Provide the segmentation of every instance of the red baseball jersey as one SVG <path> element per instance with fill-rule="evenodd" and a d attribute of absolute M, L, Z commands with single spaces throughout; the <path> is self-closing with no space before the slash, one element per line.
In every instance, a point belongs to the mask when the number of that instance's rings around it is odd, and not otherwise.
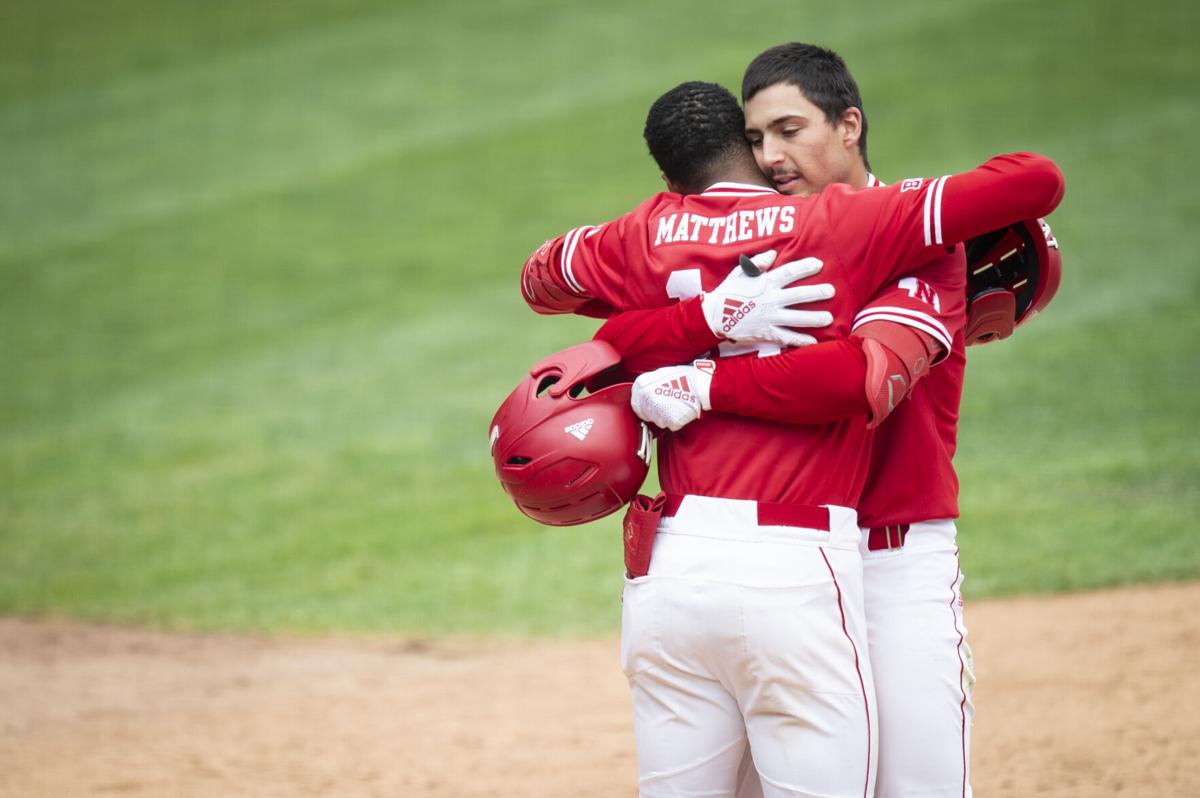
<path fill-rule="evenodd" d="M 938 339 L 949 346 L 953 334 L 934 308 L 963 294 L 965 275 L 958 265 L 945 266 L 939 183 L 921 180 L 888 189 L 857 193 L 844 186 L 833 186 L 815 197 L 788 197 L 762 187 L 720 183 L 699 195 L 658 194 L 630 213 L 604 225 L 579 228 L 544 245 L 534 256 L 549 265 L 557 294 L 619 310 L 656 307 L 713 289 L 728 275 L 739 254 L 776 249 L 779 263 L 813 256 L 824 262 L 821 272 L 806 281 L 833 283 L 836 297 L 812 307 L 830 310 L 835 323 L 816 332 L 819 338 L 832 339 L 848 335 L 857 311 L 886 285 L 903 286 Z M 861 418 L 818 425 L 786 425 L 744 416 L 710 413 L 678 432 L 659 438 L 660 484 L 669 492 L 799 503 L 856 506 L 866 477 L 870 437 Z M 533 303 L 538 295 L 525 280 L 525 296 Z"/>
<path fill-rule="evenodd" d="M 862 524 L 874 526 L 957 516 L 957 477 L 952 465 L 965 363 L 964 345 L 956 327 L 947 326 L 954 334 L 949 356 L 921 382 L 878 431 L 872 449 L 868 483 L 858 506 Z M 862 354 L 846 340 L 820 344 L 768 360 L 727 360 L 712 387 L 714 405 L 758 418 L 807 424 L 865 413 L 865 397 L 849 366 Z M 967 175 L 956 176 L 949 193 L 964 212 L 949 223 L 949 238 L 973 236 L 1023 215 L 1049 213 L 1063 197 L 1063 177 L 1048 159 L 1023 153 L 995 158 Z M 687 360 L 717 343 L 700 313 L 697 299 L 653 311 L 623 312 L 609 321 L 598 334 L 618 347 L 629 370 L 636 373 Z M 885 319 L 927 331 L 945 345 L 945 339 L 920 305 L 911 304 L 922 294 L 919 278 L 904 278 L 872 299 L 856 317 L 854 326 Z M 941 194 L 948 179 L 942 178 L 937 192 L 925 196 L 936 212 L 925 216 L 926 234 L 938 237 Z M 964 259 L 960 248 L 946 258 Z M 974 233 L 967 230 L 970 223 L 982 224 Z M 795 386 L 808 385 L 797 395 Z M 985 198 L 986 207 L 974 201 Z M 869 186 L 881 185 L 872 178 Z"/>

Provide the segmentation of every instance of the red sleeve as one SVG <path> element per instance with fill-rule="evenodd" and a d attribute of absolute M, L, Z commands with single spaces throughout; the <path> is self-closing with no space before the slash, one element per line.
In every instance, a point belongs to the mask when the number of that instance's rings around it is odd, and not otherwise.
<path fill-rule="evenodd" d="M 944 242 L 961 242 L 1020 221 L 1047 216 L 1058 206 L 1064 196 L 1065 182 L 1061 172 L 1051 159 L 1028 153 L 1017 153 L 993 158 L 974 170 L 942 179 L 942 187 L 938 189 L 935 201 L 939 215 L 933 216 L 933 222 Z"/>
<path fill-rule="evenodd" d="M 713 333 L 704 317 L 701 305 L 701 297 L 697 296 L 667 307 L 627 311 L 611 316 L 593 337 L 609 342 L 622 355 L 622 370 L 633 377 L 658 368 L 689 362 L 717 346 L 720 339 Z"/>
<path fill-rule="evenodd" d="M 710 389 L 712 410 L 779 422 L 798 424 L 818 424 L 868 414 L 869 407 L 865 391 L 866 358 L 856 338 L 838 340 L 790 350 L 768 357 L 746 355 L 718 361 Z"/>
<path fill-rule="evenodd" d="M 622 240 L 626 217 L 602 225 L 579 227 L 544 243 L 528 257 L 521 271 L 521 294 L 534 311 L 544 314 L 575 313 L 592 316 L 606 316 L 612 308 L 619 307 L 624 285 L 626 260 Z"/>
<path fill-rule="evenodd" d="M 663 202 L 676 195 L 661 193 L 646 200 L 633 210 L 606 224 L 579 227 L 545 243 L 529 257 L 522 271 L 521 282 L 522 296 L 537 313 L 568 313 L 605 317 L 627 306 L 625 287 L 630 268 L 644 267 L 645 253 L 637 250 L 638 243 L 645 240 L 647 220 Z"/>
<path fill-rule="evenodd" d="M 1054 163 L 1043 156 L 1026 153 L 998 156 L 969 172 L 934 179 L 910 178 L 884 188 L 854 192 L 843 186 L 832 186 L 823 193 L 834 242 L 845 262 L 861 266 L 854 273 L 865 285 L 877 286 L 911 271 L 914 265 L 929 260 L 949 246 L 1017 222 L 1049 214 L 1060 202 L 1065 188 L 1062 173 Z"/>
<path fill-rule="evenodd" d="M 966 315 L 965 286 L 966 261 L 964 248 L 959 244 L 951 253 L 943 253 L 910 274 L 888 284 L 875 295 L 856 316 L 852 324 L 852 331 L 871 322 L 886 321 L 905 325 L 927 334 L 943 347 L 938 362 L 951 351 L 955 335 L 964 327 Z"/>

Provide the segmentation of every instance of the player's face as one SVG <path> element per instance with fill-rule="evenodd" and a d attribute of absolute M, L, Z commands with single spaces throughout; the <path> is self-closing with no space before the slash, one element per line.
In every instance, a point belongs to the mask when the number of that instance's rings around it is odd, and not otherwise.
<path fill-rule="evenodd" d="M 857 116 L 843 117 L 836 126 L 829 123 L 824 112 L 805 97 L 799 88 L 790 84 L 779 83 L 758 92 L 745 104 L 746 135 L 752 146 L 759 167 L 781 193 L 795 195 L 817 193 L 830 183 L 852 183 L 855 164 L 860 162 L 857 149 Z"/>

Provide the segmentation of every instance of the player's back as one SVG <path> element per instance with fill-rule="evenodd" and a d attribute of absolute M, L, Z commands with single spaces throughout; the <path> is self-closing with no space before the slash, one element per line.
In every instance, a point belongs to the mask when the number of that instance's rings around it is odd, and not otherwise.
<path fill-rule="evenodd" d="M 846 189 L 839 186 L 812 198 L 787 197 L 768 189 L 732 184 L 718 184 L 701 195 L 660 194 L 622 219 L 620 262 L 625 266 L 613 304 L 624 309 L 658 306 L 714 289 L 728 274 L 740 255 L 776 249 L 776 263 L 815 257 L 824 263 L 820 273 L 801 282 L 833 284 L 836 296 L 811 308 L 831 311 L 834 323 L 815 333 L 820 340 L 831 340 L 847 335 L 857 310 L 885 281 L 899 272 L 901 252 L 881 248 L 872 264 L 846 262 L 830 219 Z M 664 435 L 659 442 L 660 483 L 669 492 L 794 503 L 855 506 L 865 481 L 869 439 L 863 418 L 820 425 L 786 425 L 740 416 L 710 413 L 677 433 Z M 771 356 L 777 347 L 741 354 L 745 357 Z M 733 348 L 724 348 L 724 357 L 738 354 Z"/>

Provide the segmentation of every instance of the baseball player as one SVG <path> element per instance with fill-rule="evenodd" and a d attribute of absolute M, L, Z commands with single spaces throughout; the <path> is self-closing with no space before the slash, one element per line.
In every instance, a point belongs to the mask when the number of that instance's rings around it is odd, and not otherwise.
<path fill-rule="evenodd" d="M 975 678 L 963 615 L 962 580 L 956 537 L 958 479 L 952 464 L 965 366 L 965 347 L 961 333 L 956 336 L 949 355 L 876 432 L 866 487 L 858 505 L 863 538 L 864 593 L 870 655 L 876 676 L 879 731 L 877 796 L 970 796 L 969 768 L 970 734 L 974 710 L 971 696 Z M 856 188 L 877 185 L 868 165 L 865 116 L 857 86 L 845 64 L 836 54 L 809 46 L 788 44 L 765 51 L 747 66 L 742 87 L 749 136 L 758 163 L 779 190 L 788 194 L 818 191 L 828 182 L 848 182 Z M 812 101 L 841 91 L 847 108 L 834 107 L 836 123 Z M 862 319 L 889 313 L 896 291 L 868 304 Z M 806 122 L 816 125 L 818 143 L 810 147 L 796 129 Z M 861 118 L 856 146 L 839 146 L 854 138 L 855 109 Z M 832 132 L 834 148 L 823 150 L 826 130 Z M 813 151 L 834 153 L 831 158 L 812 157 Z M 814 160 L 829 168 L 813 169 Z"/>
<path fill-rule="evenodd" d="M 648 573 L 626 583 L 621 659 L 632 686 L 642 795 L 732 795 L 747 738 L 768 794 L 868 795 L 873 791 L 873 690 L 864 648 L 856 505 L 866 473 L 869 433 L 856 419 L 823 424 L 782 424 L 721 412 L 719 384 L 730 374 L 768 381 L 769 365 L 789 363 L 791 352 L 772 358 L 732 358 L 693 367 L 711 380 L 707 386 L 673 379 L 657 387 L 677 398 L 707 391 L 706 416 L 659 440 L 659 474 L 666 496 Z M 606 225 L 578 228 L 537 248 L 522 270 L 522 291 L 528 303 L 541 313 L 581 312 L 595 314 L 663 306 L 694 291 L 715 293 L 730 277 L 731 253 L 772 249 L 780 260 L 832 285 L 835 294 L 824 304 L 833 321 L 816 335 L 820 339 L 844 338 L 862 301 L 912 272 L 927 315 L 939 322 L 951 338 L 962 321 L 962 268 L 938 269 L 946 245 L 1054 208 L 1062 194 L 1061 173 L 1037 155 L 1004 156 L 966 174 L 859 193 L 834 188 L 810 199 L 781 196 L 766 185 L 743 135 L 741 112 L 732 96 L 712 84 L 683 84 L 654 103 L 645 135 L 671 189 Z M 853 345 L 886 383 L 895 364 L 919 378 L 927 361 L 945 356 L 945 343 L 927 332 L 923 337 L 886 346 Z"/>
<path fill-rule="evenodd" d="M 962 616 L 961 577 L 956 546 L 957 480 L 952 465 L 965 359 L 962 334 L 945 344 L 950 355 L 920 383 L 887 399 L 892 418 L 876 431 L 866 486 L 859 503 L 869 646 L 878 699 L 879 763 L 876 795 L 970 796 L 969 759 L 973 674 Z M 764 52 L 747 69 L 743 86 L 748 133 L 760 169 L 786 194 L 811 194 L 834 182 L 860 188 L 880 185 L 869 170 L 866 154 L 866 122 L 856 84 L 842 60 L 834 53 L 812 45 L 788 44 Z M 813 423 L 844 417 L 845 412 L 873 415 L 873 426 L 883 419 L 878 407 L 864 407 L 864 394 L 854 383 L 862 367 L 846 357 L 848 341 L 822 343 L 773 361 L 772 375 L 781 377 L 768 390 L 788 404 L 767 409 L 764 417 Z M 618 314 L 603 326 L 596 337 L 614 343 L 631 372 L 643 372 L 694 358 L 719 345 L 717 337 L 704 323 L 699 299 L 659 310 Z M 710 403 L 735 412 L 750 412 L 762 388 L 747 380 L 703 382 L 713 395 L 688 404 L 651 394 L 650 387 L 665 377 L 690 377 L 692 368 L 672 368 L 644 375 L 634 389 L 633 406 L 643 418 L 674 430 L 691 421 Z M 884 321 L 927 329 L 931 322 L 911 300 L 922 288 L 914 281 L 898 281 L 870 300 L 856 317 L 852 332 L 860 338 Z M 757 776 L 751 772 L 740 795 L 747 798 L 757 792 Z M 741 393 L 735 400 L 721 395 L 729 385 Z M 758 346 L 776 343 L 763 335 Z"/>

